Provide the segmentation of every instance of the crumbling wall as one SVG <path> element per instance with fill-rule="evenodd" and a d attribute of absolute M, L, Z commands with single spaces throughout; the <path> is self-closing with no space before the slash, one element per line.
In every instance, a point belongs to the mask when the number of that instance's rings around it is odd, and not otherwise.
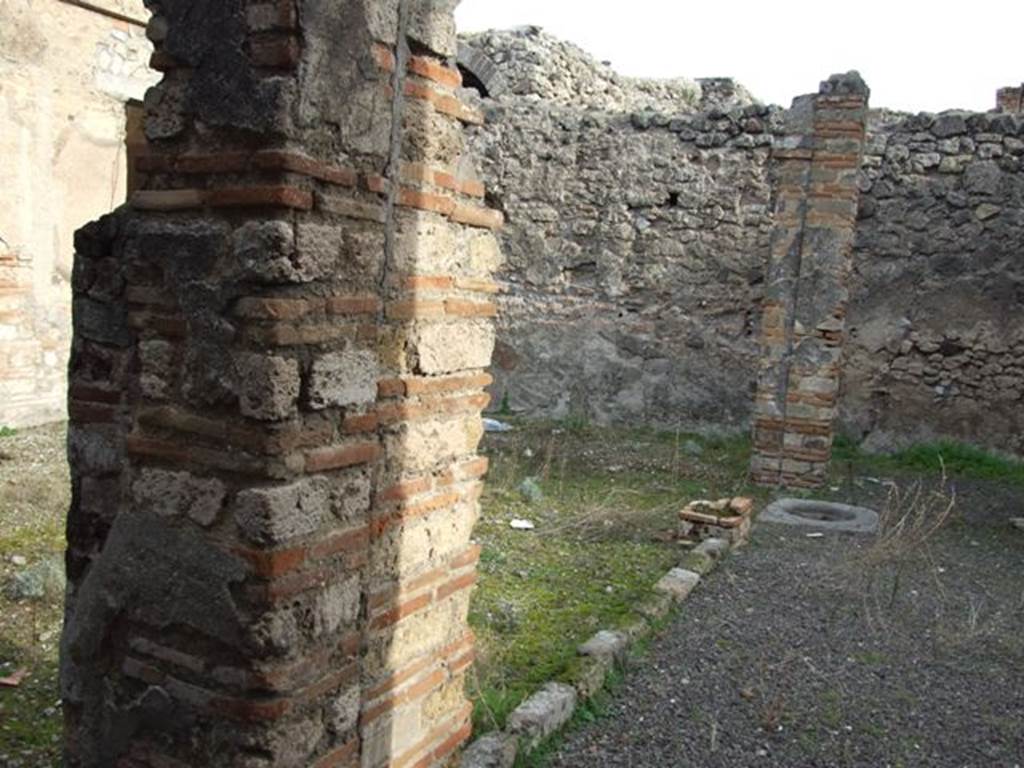
<path fill-rule="evenodd" d="M 879 115 L 873 124 L 865 162 L 852 280 L 851 335 L 841 406 L 843 425 L 856 437 L 868 436 L 868 445 L 882 449 L 939 437 L 966 440 L 997 449 L 1024 452 L 1024 118 L 1008 114 L 945 113 L 941 115 Z"/>
<path fill-rule="evenodd" d="M 642 423 L 691 429 L 744 428 L 749 416 L 757 348 L 755 329 L 764 276 L 764 256 L 771 230 L 771 193 L 767 166 L 773 134 L 781 130 L 781 110 L 756 105 L 668 115 L 651 111 L 629 114 L 561 107 L 513 97 L 488 102 L 488 124 L 474 131 L 473 144 L 494 203 L 506 213 L 507 225 L 501 236 L 505 255 L 492 392 L 496 403 L 547 418 L 579 417 L 601 422 Z"/>
<path fill-rule="evenodd" d="M 76 236 L 69 442 L 74 501 L 68 517 L 68 586 L 61 675 L 68 768 L 183 768 L 187 766 L 329 767 L 445 764 L 470 730 L 462 679 L 474 655 L 466 618 L 479 550 L 469 541 L 487 462 L 476 455 L 492 343 L 498 214 L 486 208 L 463 143 L 463 125 L 483 118 L 459 99 L 452 3 L 427 0 L 272 0 L 154 0 L 149 28 L 164 81 L 146 96 L 148 151 L 137 156 L 139 188 L 129 206 L 84 228 Z"/>
<path fill-rule="evenodd" d="M 92 3 L 115 14 L 109 15 L 55 0 L 44 2 L 13 0 L 0 4 L 0 165 L 4 170 L 0 193 L 0 426 L 24 426 L 64 418 L 66 394 L 66 371 L 70 334 L 72 236 L 76 227 L 122 203 L 125 195 L 125 101 L 141 97 L 156 77 L 147 67 L 152 48 L 143 31 L 147 14 L 140 0 L 122 0 Z"/>

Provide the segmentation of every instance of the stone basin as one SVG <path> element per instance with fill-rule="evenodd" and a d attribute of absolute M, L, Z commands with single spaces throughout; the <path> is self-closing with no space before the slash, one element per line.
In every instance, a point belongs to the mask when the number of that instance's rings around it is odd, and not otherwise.
<path fill-rule="evenodd" d="M 758 517 L 759 521 L 812 528 L 817 530 L 862 533 L 873 533 L 877 531 L 879 523 L 879 517 L 877 512 L 868 508 L 818 500 L 786 498 L 777 500 L 768 506 Z"/>

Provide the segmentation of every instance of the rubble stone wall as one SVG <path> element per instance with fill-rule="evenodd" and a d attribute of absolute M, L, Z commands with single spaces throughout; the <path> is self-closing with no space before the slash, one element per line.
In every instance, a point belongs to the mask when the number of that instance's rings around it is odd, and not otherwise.
<path fill-rule="evenodd" d="M 68 768 L 223 766 L 330 768 L 446 764 L 471 728 L 462 679 L 474 656 L 466 618 L 479 550 L 470 539 L 487 462 L 476 455 L 491 356 L 499 214 L 487 208 L 464 147 L 463 126 L 483 117 L 459 99 L 452 3 L 428 0 L 153 0 L 149 32 L 164 79 L 146 98 L 148 150 L 136 156 L 138 189 L 127 206 L 79 231 L 76 238 L 69 442 L 74 498 L 68 520 L 68 586 L 61 677 Z"/>
<path fill-rule="evenodd" d="M 849 343 L 840 413 L 845 426 L 855 437 L 868 436 L 869 445 L 884 450 L 914 441 L 950 437 L 1024 455 L 1024 128 L 1024 117 L 1007 114 L 948 113 L 941 115 L 881 115 L 873 122 L 862 174 L 862 194 L 855 247 Z"/>
<path fill-rule="evenodd" d="M 539 416 L 713 431 L 744 431 L 750 426 L 758 366 L 758 339 L 776 189 L 771 153 L 785 140 L 784 109 L 752 106 L 742 89 L 699 80 L 696 93 L 640 88 L 534 29 L 467 36 L 464 41 L 489 57 L 506 84 L 504 95 L 483 101 L 491 119 L 471 136 L 495 204 L 508 214 L 501 241 L 508 260 L 503 268 L 492 405 Z M 915 116 L 878 111 L 870 114 L 846 321 L 849 334 L 838 414 L 840 430 L 881 449 L 944 436 L 1022 453 L 1019 404 L 1024 370 L 1020 367 L 1021 275 L 1024 238 L 1020 223 L 1024 123 L 1019 115 L 956 113 Z"/>
<path fill-rule="evenodd" d="M 538 416 L 585 418 L 599 422 L 642 423 L 690 429 L 744 428 L 749 417 L 758 349 L 755 331 L 764 277 L 764 258 L 772 229 L 769 155 L 774 134 L 782 130 L 781 110 L 753 105 L 698 113 L 609 113 L 504 100 L 488 102 L 489 122 L 474 132 L 473 144 L 494 203 L 505 212 L 508 224 L 501 237 L 507 265 L 502 269 L 498 340 L 493 369 L 495 402 Z"/>

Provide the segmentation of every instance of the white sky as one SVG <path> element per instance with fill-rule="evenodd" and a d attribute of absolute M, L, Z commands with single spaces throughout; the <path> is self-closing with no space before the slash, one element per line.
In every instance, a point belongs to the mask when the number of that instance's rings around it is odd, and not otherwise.
<path fill-rule="evenodd" d="M 872 106 L 914 111 L 939 111 L 955 107 L 983 111 L 994 108 L 996 88 L 1024 82 L 1024 0 L 810 0 L 616 0 L 462 0 L 456 14 L 460 32 L 536 24 L 553 35 L 572 41 L 623 74 L 650 77 L 685 77 L 730 76 L 747 86 L 760 100 L 788 106 L 793 96 L 817 90 L 818 82 L 834 72 L 858 69 L 872 89 Z"/>

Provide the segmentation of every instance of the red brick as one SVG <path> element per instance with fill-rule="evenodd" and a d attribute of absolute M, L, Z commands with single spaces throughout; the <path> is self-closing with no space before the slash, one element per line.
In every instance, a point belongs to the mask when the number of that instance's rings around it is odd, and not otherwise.
<path fill-rule="evenodd" d="M 455 278 L 448 276 L 411 276 L 404 279 L 404 287 L 408 290 L 449 290 L 455 285 Z"/>
<path fill-rule="evenodd" d="M 458 204 L 451 215 L 452 221 L 476 227 L 499 230 L 504 225 L 504 217 L 501 212 L 480 206 Z"/>
<path fill-rule="evenodd" d="M 313 206 L 313 195 L 308 191 L 288 186 L 252 186 L 250 187 L 224 188 L 209 191 L 206 196 L 208 204 L 213 207 L 280 207 L 304 210 L 311 210 Z"/>
<path fill-rule="evenodd" d="M 362 526 L 329 537 L 311 546 L 308 553 L 314 559 L 323 559 L 337 555 L 365 548 L 369 542 L 369 530 L 367 526 Z"/>
<path fill-rule="evenodd" d="M 462 479 L 472 479 L 479 478 L 485 475 L 489 467 L 489 459 L 486 457 L 481 457 L 462 463 L 455 468 L 458 476 Z"/>
<path fill-rule="evenodd" d="M 453 199 L 443 195 L 439 195 L 404 187 L 399 190 L 398 201 L 399 205 L 427 211 L 431 211 L 446 215 L 451 215 L 457 206 Z"/>
<path fill-rule="evenodd" d="M 352 187 L 356 185 L 358 178 L 357 172 L 351 168 L 323 163 L 302 153 L 280 150 L 266 150 L 255 154 L 253 163 L 259 168 L 291 172 L 313 177 L 341 186 Z"/>
<path fill-rule="evenodd" d="M 131 197 L 131 206 L 139 210 L 170 211 L 201 208 L 205 200 L 205 195 L 202 190 L 194 189 L 181 189 L 177 190 L 142 190 L 134 192 Z"/>
<path fill-rule="evenodd" d="M 379 311 L 381 303 L 377 296 L 335 296 L 327 299 L 327 313 L 338 315 L 357 315 L 372 314 Z"/>
<path fill-rule="evenodd" d="M 255 66 L 260 67 L 287 69 L 296 67 L 301 57 L 301 49 L 298 39 L 292 35 L 268 34 L 250 35 L 249 42 L 250 59 Z"/>
<path fill-rule="evenodd" d="M 411 56 L 408 63 L 408 71 L 412 73 L 451 88 L 458 88 L 462 86 L 462 77 L 458 69 L 448 67 L 434 59 L 422 56 Z"/>
<path fill-rule="evenodd" d="M 445 303 L 441 301 L 415 300 L 399 301 L 388 304 L 386 308 L 386 314 L 388 318 L 396 320 L 405 320 L 443 317 L 445 313 Z"/>
<path fill-rule="evenodd" d="M 431 478 L 427 477 L 422 477 L 395 484 L 377 494 L 377 498 L 379 502 L 403 501 L 431 490 L 432 486 Z"/>
<path fill-rule="evenodd" d="M 476 564 L 479 560 L 480 555 L 482 548 L 479 544 L 471 544 L 459 555 L 452 560 L 449 565 L 452 570 L 456 570 Z"/>
<path fill-rule="evenodd" d="M 365 463 L 373 461 L 379 457 L 381 449 L 377 442 L 328 447 L 308 452 L 307 451 L 305 469 L 309 473 L 333 470 Z"/>
<path fill-rule="evenodd" d="M 435 660 L 432 654 L 413 662 L 401 670 L 394 673 L 368 690 L 364 690 L 363 699 L 366 703 L 371 701 L 415 677 L 430 666 Z"/>
<path fill-rule="evenodd" d="M 393 72 L 396 67 L 396 60 L 395 55 L 391 48 L 379 43 L 374 43 L 371 50 L 374 58 L 380 68 L 388 72 Z"/>
<path fill-rule="evenodd" d="M 355 768 L 359 764 L 360 740 L 358 736 L 354 736 L 341 746 L 330 751 L 315 762 L 311 768 Z"/>
<path fill-rule="evenodd" d="M 432 603 L 432 598 L 430 594 L 424 594 L 413 598 L 390 610 L 375 617 L 370 623 L 371 629 L 381 629 L 397 623 L 408 616 L 421 610 L 428 605 Z"/>
<path fill-rule="evenodd" d="M 400 379 L 386 379 L 378 382 L 378 398 L 385 398 L 400 397 L 406 395 L 406 383 Z"/>
<path fill-rule="evenodd" d="M 360 717 L 360 725 L 365 727 L 384 714 L 402 705 L 424 698 L 443 684 L 446 678 L 444 672 L 436 670 L 428 676 L 409 687 L 385 699 L 376 705 L 364 711 Z"/>
<path fill-rule="evenodd" d="M 477 302 L 460 299 L 447 299 L 445 302 L 445 312 L 448 316 L 474 318 L 477 317 L 492 318 L 497 316 L 497 305 L 492 302 Z"/>
<path fill-rule="evenodd" d="M 483 373 L 470 376 L 417 378 L 410 377 L 402 380 L 406 391 L 410 395 L 438 394 L 486 387 L 493 383 L 493 377 L 489 374 Z"/>
<path fill-rule="evenodd" d="M 186 174 L 223 173 L 234 173 L 247 171 L 250 154 L 242 152 L 229 152 L 216 154 L 188 154 L 180 156 L 175 164 L 174 169 L 178 172 Z"/>
<path fill-rule="evenodd" d="M 474 571 L 456 578 L 438 588 L 436 598 L 439 601 L 443 600 L 458 592 L 472 587 L 476 582 L 478 578 L 478 574 Z"/>
<path fill-rule="evenodd" d="M 324 301 L 320 299 L 299 299 L 250 297 L 239 299 L 235 306 L 235 316 L 251 319 L 291 320 L 300 318 L 324 307 Z"/>

